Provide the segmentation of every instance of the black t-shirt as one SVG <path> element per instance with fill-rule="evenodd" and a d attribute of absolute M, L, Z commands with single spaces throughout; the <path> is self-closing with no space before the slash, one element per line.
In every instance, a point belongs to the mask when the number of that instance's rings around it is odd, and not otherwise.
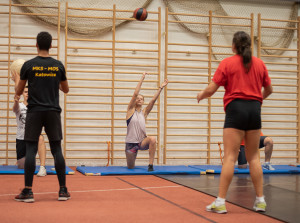
<path fill-rule="evenodd" d="M 20 80 L 28 80 L 28 112 L 41 111 L 47 111 L 52 110 L 61 112 L 61 109 L 59 105 L 59 86 L 60 82 L 66 80 L 66 75 L 64 65 L 59 61 L 51 57 L 42 57 L 38 56 L 25 62 L 21 69 Z"/>

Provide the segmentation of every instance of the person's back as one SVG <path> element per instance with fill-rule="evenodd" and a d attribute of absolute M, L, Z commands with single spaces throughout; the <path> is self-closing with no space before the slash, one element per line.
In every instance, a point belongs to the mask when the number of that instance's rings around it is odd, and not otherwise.
<path fill-rule="evenodd" d="M 65 70 L 63 64 L 59 61 L 51 57 L 44 57 L 38 56 L 26 62 L 25 62 L 20 73 L 25 74 L 20 78 L 28 79 L 29 92 L 28 105 L 28 112 L 39 111 L 46 111 L 48 110 L 61 111 L 59 104 L 59 86 L 60 82 L 66 80 L 65 75 Z"/>
<path fill-rule="evenodd" d="M 267 70 L 263 62 L 258 58 L 252 56 L 251 62 L 251 66 L 248 72 L 245 70 L 243 63 L 243 58 L 239 55 L 234 55 L 234 56 L 224 59 L 220 64 L 216 73 L 221 71 L 222 75 L 219 77 L 226 77 L 221 81 L 224 83 L 219 83 L 220 85 L 224 85 L 225 91 L 224 99 L 224 103 L 225 107 L 233 100 L 237 98 L 248 100 L 259 100 L 262 104 L 262 94 L 261 92 L 262 86 L 266 86 L 268 81 L 266 77 Z M 217 75 L 214 75 L 214 80 L 218 83 L 218 79 Z"/>

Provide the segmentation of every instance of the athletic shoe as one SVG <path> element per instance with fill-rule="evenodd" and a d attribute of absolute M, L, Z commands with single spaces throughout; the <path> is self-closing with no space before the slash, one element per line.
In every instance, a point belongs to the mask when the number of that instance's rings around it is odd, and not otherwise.
<path fill-rule="evenodd" d="M 37 176 L 42 177 L 47 175 L 47 172 L 45 167 L 44 166 L 40 166 L 39 173 L 38 171 Z"/>
<path fill-rule="evenodd" d="M 59 191 L 59 196 L 58 200 L 61 201 L 65 201 L 71 198 L 69 193 L 66 187 L 61 187 Z"/>
<path fill-rule="evenodd" d="M 206 211 L 208 211 L 221 214 L 226 213 L 227 213 L 227 210 L 225 204 L 224 204 L 217 206 L 215 205 L 215 201 L 210 205 L 206 206 Z"/>
<path fill-rule="evenodd" d="M 25 188 L 24 188 L 20 194 L 15 197 L 16 202 L 17 201 L 29 203 L 33 203 L 34 201 L 33 193 L 31 189 Z"/>
<path fill-rule="evenodd" d="M 154 171 L 153 164 L 149 164 L 148 167 L 148 172 L 150 172 Z"/>
<path fill-rule="evenodd" d="M 267 204 L 266 206 L 266 202 L 263 202 L 255 201 L 253 208 L 255 211 L 260 212 L 265 212 L 266 208 Z"/>
<path fill-rule="evenodd" d="M 265 162 L 262 166 L 264 169 L 273 171 L 274 170 L 276 169 L 273 167 L 272 166 L 270 163 L 271 162 Z"/>

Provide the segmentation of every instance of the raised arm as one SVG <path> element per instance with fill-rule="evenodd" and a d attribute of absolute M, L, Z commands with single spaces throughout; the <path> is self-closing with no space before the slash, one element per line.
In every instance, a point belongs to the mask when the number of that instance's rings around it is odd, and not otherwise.
<path fill-rule="evenodd" d="M 218 90 L 219 86 L 213 81 L 205 88 L 206 89 L 197 94 L 197 100 L 199 104 L 199 101 L 211 96 Z"/>
<path fill-rule="evenodd" d="M 145 72 L 144 72 L 138 84 L 137 85 L 132 97 L 130 101 L 127 109 L 127 113 L 135 107 L 136 99 L 139 94 L 141 87 L 146 75 L 148 74 Z"/>
<path fill-rule="evenodd" d="M 15 92 L 16 96 L 21 96 L 23 92 L 26 85 L 27 80 L 20 80 L 20 76 L 19 75 L 15 75 L 13 79 L 15 82 Z"/>
<path fill-rule="evenodd" d="M 145 119 L 151 111 L 155 103 L 164 87 L 168 84 L 168 79 L 165 79 L 165 80 L 159 88 L 156 93 L 151 100 L 147 106 L 144 110 L 144 113 Z"/>
<path fill-rule="evenodd" d="M 12 109 L 15 114 L 17 114 L 18 113 L 20 109 L 19 102 L 20 96 L 18 96 L 16 95 L 14 99 L 14 104 Z"/>

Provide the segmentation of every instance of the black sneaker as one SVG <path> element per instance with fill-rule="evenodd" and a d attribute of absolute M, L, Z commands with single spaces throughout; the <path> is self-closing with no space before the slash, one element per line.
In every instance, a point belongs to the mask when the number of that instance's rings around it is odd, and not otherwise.
<path fill-rule="evenodd" d="M 149 164 L 148 167 L 148 172 L 150 172 L 154 171 L 153 164 Z"/>
<path fill-rule="evenodd" d="M 59 191 L 59 196 L 58 200 L 61 201 L 65 201 L 69 199 L 70 199 L 70 195 L 68 191 L 67 192 L 67 187 L 61 187 Z"/>
<path fill-rule="evenodd" d="M 34 201 L 33 193 L 31 189 L 25 188 L 24 188 L 20 194 L 15 197 L 16 202 L 17 201 L 29 203 L 33 203 Z"/>

